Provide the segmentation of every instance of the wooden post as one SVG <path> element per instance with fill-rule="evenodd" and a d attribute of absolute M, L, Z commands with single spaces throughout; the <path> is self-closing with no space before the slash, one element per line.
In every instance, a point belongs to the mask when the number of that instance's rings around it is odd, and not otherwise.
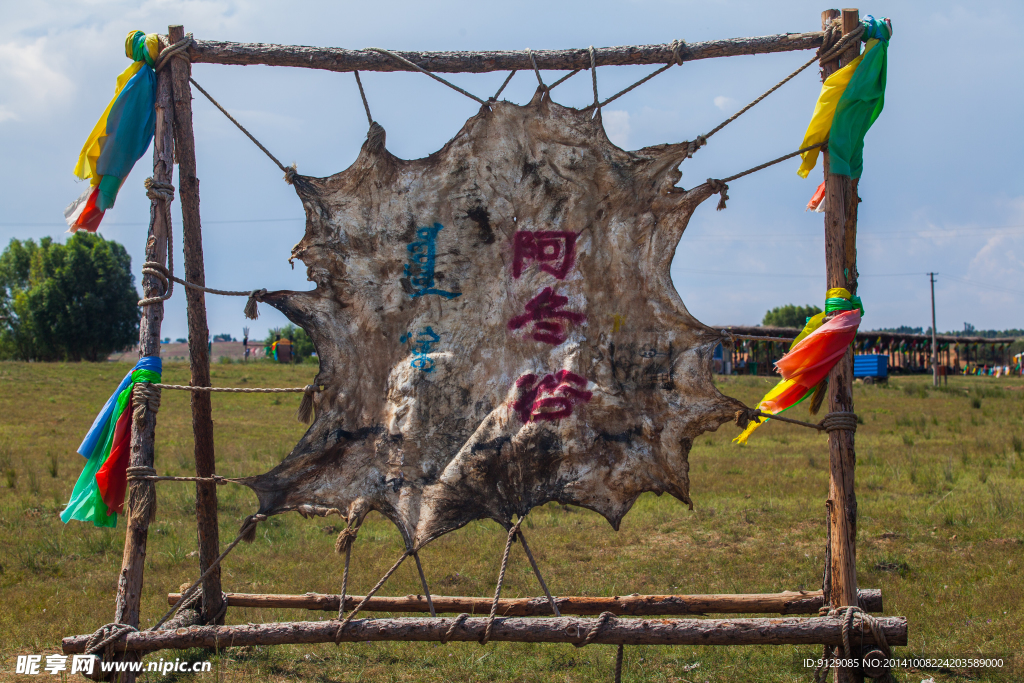
<path fill-rule="evenodd" d="M 334 620 L 217 626 L 200 626 L 128 634 L 113 645 L 116 651 L 150 652 L 163 649 L 212 648 L 288 644 L 399 641 L 437 642 L 447 637 L 456 642 L 479 642 L 487 627 L 488 617 L 480 616 L 459 620 L 455 618 L 393 618 L 352 620 L 339 634 L 339 624 Z M 842 639 L 843 619 L 836 617 L 777 617 L 773 618 L 700 619 L 609 619 L 591 640 L 592 644 L 699 645 L 788 645 L 839 644 Z M 560 617 L 531 618 L 498 617 L 492 627 L 491 642 L 581 643 L 598 623 L 598 618 Z M 900 646 L 907 644 L 907 622 L 905 617 L 878 617 L 877 622 L 888 644 Z M 65 655 L 83 652 L 88 645 L 89 634 L 63 638 L 62 650 Z M 859 621 L 849 634 L 852 641 L 874 646 L 875 640 L 871 628 Z"/>
<path fill-rule="evenodd" d="M 174 104 L 174 136 L 179 166 L 179 196 L 182 210 L 185 277 L 187 281 L 201 286 L 205 285 L 204 263 L 199 204 L 199 181 L 197 177 L 191 104 L 190 65 L 185 59 L 174 59 L 172 65 Z M 208 349 L 208 328 L 204 292 L 182 287 L 186 291 L 191 381 L 192 386 L 211 386 Z M 196 482 L 196 502 L 200 572 L 205 573 L 219 554 L 219 543 L 216 484 L 208 482 Z M 215 463 L 211 401 L 209 392 L 192 392 L 191 399 L 196 476 L 209 477 L 215 474 Z M 203 617 L 207 621 L 219 615 L 223 606 L 220 568 L 216 567 L 203 583 Z M 172 43 L 184 37 L 183 25 L 169 26 L 169 38 Z"/>
<path fill-rule="evenodd" d="M 854 483 L 856 461 L 853 431 L 840 430 L 828 433 L 830 461 L 829 497 L 827 503 L 829 522 L 829 560 L 828 573 L 829 601 L 833 608 L 857 604 L 856 545 L 856 526 L 857 506 Z M 842 287 L 856 295 L 858 278 L 856 263 L 857 183 L 849 177 L 831 174 L 828 150 L 824 154 L 824 169 L 826 188 L 825 228 L 826 270 L 828 288 Z M 843 358 L 829 373 L 828 396 L 830 412 L 850 412 L 854 410 L 852 391 L 852 353 L 848 348 Z M 843 36 L 855 29 L 859 22 L 859 10 L 845 8 L 841 13 L 833 9 L 822 13 L 823 30 L 836 18 L 841 16 Z M 858 41 L 837 60 L 823 66 L 822 77 L 826 78 L 839 68 L 846 65 L 859 54 L 860 46 Z M 862 681 L 864 677 L 856 670 L 841 667 L 836 674 L 836 683 L 850 683 Z"/>
<path fill-rule="evenodd" d="M 154 486 L 153 482 L 132 480 L 128 486 L 127 526 L 122 564 L 117 586 L 114 621 L 138 627 L 151 510 L 144 503 L 148 489 Z M 171 183 L 173 176 L 173 111 L 171 99 L 171 73 L 165 70 L 157 74 L 156 108 L 156 132 L 154 140 L 153 179 L 161 183 Z M 153 467 L 156 413 L 148 411 L 133 414 L 129 465 Z M 147 261 L 165 263 L 169 235 L 171 230 L 164 201 L 154 198 L 151 202 L 151 218 L 145 253 Z M 164 305 L 160 302 L 143 308 L 139 337 L 139 357 L 160 356 L 160 339 Z M 154 276 L 147 275 L 142 278 L 143 297 L 147 298 L 163 294 L 163 286 Z M 125 681 L 134 681 L 134 674 L 128 673 Z"/>
<path fill-rule="evenodd" d="M 822 591 L 806 592 L 802 591 L 767 594 L 655 595 L 638 595 L 607 597 L 562 596 L 554 599 L 562 615 L 599 615 L 606 611 L 619 615 L 638 616 L 737 613 L 817 614 L 824 601 Z M 429 603 L 423 595 L 403 596 L 373 596 L 366 603 L 363 612 L 429 612 L 432 604 L 436 613 L 451 613 L 488 614 L 493 600 L 488 597 L 433 596 Z M 275 608 L 288 608 L 339 612 L 340 595 L 308 593 L 301 595 L 227 593 L 228 606 L 268 609 Z M 553 613 L 547 597 L 500 599 L 496 613 L 505 616 L 546 616 Z M 881 589 L 859 590 L 859 606 L 867 612 L 883 612 Z M 345 611 L 353 609 L 364 600 L 364 596 L 346 595 Z M 170 593 L 167 597 L 168 605 L 174 605 L 181 598 L 181 593 Z"/>

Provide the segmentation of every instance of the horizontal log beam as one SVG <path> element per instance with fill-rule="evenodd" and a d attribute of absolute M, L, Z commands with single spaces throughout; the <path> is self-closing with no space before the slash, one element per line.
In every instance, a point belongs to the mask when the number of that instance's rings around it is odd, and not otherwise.
<path fill-rule="evenodd" d="M 607 597 L 557 597 L 556 601 L 562 614 L 581 615 L 597 615 L 607 611 L 617 615 L 631 616 L 764 613 L 779 614 L 816 614 L 823 603 L 821 591 L 807 592 L 785 592 L 770 594 L 672 595 L 638 595 Z M 230 607 L 291 608 L 338 612 L 340 595 L 307 593 L 303 595 L 227 593 L 227 602 Z M 423 595 L 394 596 L 372 596 L 362 611 L 402 613 L 431 611 Z M 431 596 L 437 613 L 488 614 L 493 599 L 483 597 Z M 545 616 L 553 613 L 546 597 L 500 600 L 497 613 L 502 616 Z M 865 611 L 879 613 L 883 611 L 881 589 L 864 589 L 859 591 L 859 604 Z M 363 596 L 346 596 L 346 610 L 351 610 L 362 601 Z M 180 593 L 170 593 L 167 604 L 174 605 L 180 598 Z"/>
<path fill-rule="evenodd" d="M 175 649 L 337 642 L 395 641 L 441 641 L 457 618 L 408 618 L 364 619 L 351 621 L 338 637 L 339 621 L 288 622 L 223 626 L 196 626 L 169 631 L 151 631 L 131 633 L 113 645 L 115 652 Z M 841 641 L 843 619 L 835 617 L 786 617 L 715 620 L 707 619 L 610 619 L 592 640 L 593 644 L 666 645 L 838 645 Z M 497 618 L 490 639 L 498 642 L 580 643 L 597 623 L 597 618 L 562 617 L 558 618 L 512 618 Z M 907 620 L 903 617 L 879 617 L 878 621 L 889 645 L 907 645 Z M 478 641 L 483 635 L 488 621 L 487 617 L 471 617 L 455 628 L 450 641 Z M 62 642 L 63 654 L 84 653 L 91 635 L 67 637 Z M 870 628 L 855 625 L 850 635 L 858 643 L 875 644 Z"/>
<path fill-rule="evenodd" d="M 195 40 L 188 52 L 191 62 L 216 64 L 286 66 L 344 72 L 356 70 L 386 72 L 415 70 L 387 55 L 376 52 L 350 49 L 202 40 Z M 815 49 L 821 46 L 823 31 L 707 41 L 684 44 L 680 50 L 680 56 L 683 61 L 722 57 Z M 395 51 L 399 55 L 431 72 L 446 73 L 466 72 L 473 73 L 533 69 L 529 53 L 522 51 L 479 51 L 471 52 L 441 51 L 429 52 Z M 596 48 L 595 58 L 598 66 L 623 65 L 664 65 L 673 59 L 672 44 Z M 532 51 L 538 67 L 544 70 L 589 69 L 591 64 L 588 48 Z"/>

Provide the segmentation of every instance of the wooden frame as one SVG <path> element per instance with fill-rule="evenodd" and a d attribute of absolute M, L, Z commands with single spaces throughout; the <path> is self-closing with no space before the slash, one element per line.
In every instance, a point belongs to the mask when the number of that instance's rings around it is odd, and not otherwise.
<path fill-rule="evenodd" d="M 856 517 L 854 432 L 829 432 L 830 472 L 824 592 L 741 596 L 632 596 L 625 598 L 558 598 L 565 612 L 592 614 L 607 610 L 623 614 L 690 614 L 695 612 L 813 612 L 825 603 L 837 607 L 853 604 L 881 610 L 881 593 L 858 590 L 856 572 Z M 297 622 L 265 625 L 211 626 L 130 634 L 114 647 L 124 653 L 199 646 L 381 640 L 477 640 L 483 634 L 487 619 L 404 618 L 351 621 L 338 638 L 336 622 Z M 610 619 L 591 641 L 597 643 L 722 644 L 839 644 L 842 625 L 838 617 L 792 617 L 779 619 L 672 620 Z M 154 180 L 170 183 L 173 157 L 179 164 L 179 198 L 182 204 L 186 279 L 201 286 L 205 282 L 191 106 L 190 64 L 178 58 L 157 75 L 157 130 L 154 151 Z M 197 40 L 186 51 L 191 63 L 277 65 L 340 71 L 408 71 L 413 69 L 379 52 Z M 718 57 L 813 49 L 822 45 L 824 31 L 695 43 L 600 48 L 595 51 L 596 65 L 656 64 Z M 843 287 L 857 293 L 856 253 L 857 181 L 830 173 L 827 151 L 824 163 L 827 196 L 825 218 L 827 287 Z M 150 512 L 145 502 L 152 481 L 132 480 L 129 489 L 129 518 L 114 620 L 137 627 Z M 505 615 L 550 614 L 547 602 L 504 600 L 491 639 L 526 642 L 578 642 L 599 620 L 570 617 L 531 619 Z M 525 51 L 484 52 L 398 52 L 400 56 L 434 72 L 486 72 L 504 70 L 533 70 L 531 55 Z M 338 609 L 338 596 L 228 596 L 223 604 L 219 568 L 203 581 L 203 616 L 221 623 L 226 605 Z M 210 386 L 204 294 L 187 288 L 191 381 L 194 386 Z M 201 572 L 205 572 L 219 554 L 216 485 L 210 482 L 197 482 L 197 519 Z M 215 472 L 210 398 L 207 392 L 191 393 L 197 476 L 208 477 Z M 142 410 L 133 421 L 131 466 L 152 466 L 156 415 Z M 852 355 L 849 351 L 829 376 L 829 412 L 852 411 Z M 587 49 L 533 51 L 539 70 L 588 70 L 592 61 Z M 170 229 L 161 199 L 153 199 L 146 260 L 164 262 Z M 158 356 L 163 304 L 146 307 L 140 329 L 140 356 Z M 374 597 L 366 610 L 423 611 L 427 601 L 413 595 L 408 598 Z M 907 623 L 900 616 L 878 619 L 890 645 L 907 644 Z M 434 597 L 438 611 L 476 611 L 487 599 Z M 840 17 L 844 35 L 859 24 L 859 12 L 854 9 L 822 12 L 822 29 Z M 860 49 L 856 42 L 838 59 L 823 66 L 823 78 L 855 57 Z M 64 653 L 84 652 L 88 635 L 65 638 Z M 142 283 L 146 297 L 160 294 L 159 281 L 147 274 Z M 836 682 L 861 681 L 862 675 L 851 669 L 839 669 Z M 185 37 L 183 26 L 171 26 L 164 47 Z M 857 637 L 874 643 L 870 631 L 859 625 Z"/>

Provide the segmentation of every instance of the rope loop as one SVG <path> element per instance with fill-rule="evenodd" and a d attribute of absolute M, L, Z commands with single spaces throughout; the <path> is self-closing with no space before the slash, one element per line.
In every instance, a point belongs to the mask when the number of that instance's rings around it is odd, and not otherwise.
<path fill-rule="evenodd" d="M 144 186 L 147 191 L 147 197 L 153 200 L 160 200 L 170 202 L 174 200 L 175 196 L 175 188 L 173 184 L 160 182 L 151 177 L 147 177 L 144 181 Z"/>
<path fill-rule="evenodd" d="M 546 93 L 550 90 L 543 81 L 533 53 L 532 49 L 528 47 L 527 50 L 531 63 L 541 90 Z"/>
<path fill-rule="evenodd" d="M 840 411 L 828 413 L 819 424 L 821 430 L 828 432 L 839 431 L 847 431 L 856 432 L 858 423 L 857 416 L 854 412 L 847 412 Z"/>
<path fill-rule="evenodd" d="M 142 410 L 147 410 L 153 413 L 159 412 L 161 397 L 160 388 L 154 386 L 148 382 L 139 382 L 134 385 L 133 392 L 133 397 L 135 416 L 140 418 Z"/>
<path fill-rule="evenodd" d="M 598 92 L 596 68 L 596 54 L 594 46 L 592 44 L 588 49 L 590 58 L 592 77 L 593 91 L 594 99 L 593 106 L 596 110 L 596 116 L 600 117 L 601 109 Z"/>
<path fill-rule="evenodd" d="M 441 637 L 440 642 L 443 646 L 447 644 L 453 636 L 455 632 L 465 621 L 470 615 L 467 613 L 460 613 L 455 619 L 444 635 Z"/>
<path fill-rule="evenodd" d="M 616 617 L 612 612 L 606 611 L 600 614 L 600 615 L 583 640 L 578 643 L 573 643 L 574 647 L 581 648 L 589 645 L 597 637 L 608 621 Z"/>
<path fill-rule="evenodd" d="M 128 624 L 112 622 L 99 627 L 93 634 L 87 642 L 85 654 L 95 654 L 105 649 L 107 655 L 112 654 L 112 644 L 123 636 L 135 632 L 139 632 L 137 628 Z"/>
<path fill-rule="evenodd" d="M 170 63 L 171 58 L 178 58 L 190 63 L 190 58 L 187 52 L 188 48 L 192 46 L 194 42 L 192 33 L 188 33 L 180 40 L 161 51 L 153 65 L 154 70 L 158 72 Z"/>
<path fill-rule="evenodd" d="M 871 630 L 875 643 L 886 658 L 892 658 L 892 651 L 887 642 L 884 631 L 876 618 L 859 607 L 846 605 L 831 609 L 823 607 L 819 610 L 819 614 L 826 610 L 823 616 L 843 618 L 841 653 L 844 659 L 852 659 L 854 655 L 851 645 L 850 635 L 856 620 L 861 630 L 866 626 Z M 832 657 L 826 656 L 822 665 L 815 673 L 815 682 L 823 683 L 827 678 L 831 665 Z M 887 671 L 875 681 L 884 681 L 891 680 L 891 674 Z M 825 647 L 827 651 L 832 648 Z"/>
<path fill-rule="evenodd" d="M 685 47 L 685 42 L 674 38 L 671 45 L 672 53 L 672 59 L 667 63 L 669 66 L 674 65 L 683 65 L 683 60 L 680 53 L 682 48 Z"/>

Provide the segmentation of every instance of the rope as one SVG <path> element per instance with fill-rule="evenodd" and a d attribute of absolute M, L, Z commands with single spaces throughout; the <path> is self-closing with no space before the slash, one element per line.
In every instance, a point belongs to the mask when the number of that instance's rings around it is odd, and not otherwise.
<path fill-rule="evenodd" d="M 344 615 L 352 547 L 358 532 L 358 527 L 347 526 L 339 535 L 336 541 L 335 548 L 336 552 L 340 553 L 344 549 L 345 556 L 345 560 L 339 606 L 338 619 L 341 620 Z"/>
<path fill-rule="evenodd" d="M 85 654 L 94 654 L 109 647 L 114 642 L 129 633 L 138 632 L 136 627 L 126 624 L 115 623 L 107 623 L 96 630 L 87 642 Z M 108 649 L 106 654 L 111 654 Z"/>
<path fill-rule="evenodd" d="M 507 77 L 498 90 L 493 96 L 488 99 L 489 102 L 497 101 L 497 99 L 501 94 L 516 73 L 516 70 L 512 70 Z"/>
<path fill-rule="evenodd" d="M 842 617 L 842 654 L 844 659 L 852 659 L 854 655 L 850 639 L 850 633 L 853 627 L 855 617 L 860 620 L 861 633 L 865 624 L 871 631 L 875 642 L 886 658 L 892 658 L 891 649 L 888 644 L 882 627 L 874 616 L 866 612 L 858 606 L 841 606 L 830 610 L 823 615 L 830 617 Z M 826 655 L 824 663 L 815 671 L 815 683 L 824 683 L 832 664 L 832 657 Z M 887 672 L 880 680 L 889 680 L 891 673 Z M 827 608 L 823 607 L 818 614 L 823 613 Z M 830 648 L 826 647 L 826 652 L 831 655 Z"/>
<path fill-rule="evenodd" d="M 153 626 L 146 631 L 155 631 L 179 610 L 190 598 L 194 599 L 193 591 L 218 567 L 221 562 L 241 541 L 254 534 L 258 523 L 267 520 L 266 515 L 256 514 L 248 516 L 243 524 L 239 534 L 215 560 L 207 569 L 187 590 L 183 591 L 180 598 L 170 610 Z M 220 618 L 223 614 L 218 614 L 215 620 Z M 223 600 L 226 606 L 226 595 Z"/>
<path fill-rule="evenodd" d="M 171 58 L 179 58 L 191 63 L 186 51 L 193 44 L 193 34 L 188 32 L 181 40 L 177 41 L 161 51 L 154 63 L 153 67 L 155 71 L 159 72 L 170 63 Z"/>
<path fill-rule="evenodd" d="M 530 59 L 532 66 L 541 90 L 545 92 L 549 90 L 543 81 L 534 56 L 531 48 L 527 48 L 528 55 Z"/>
<path fill-rule="evenodd" d="M 828 47 L 832 28 L 840 26 L 838 22 L 834 22 L 827 29 L 822 46 L 814 57 L 794 71 L 736 113 L 721 123 L 702 137 L 709 138 L 739 117 L 817 61 L 822 64 L 833 59 L 848 48 L 849 44 L 859 39 L 865 29 L 860 25 L 832 46 Z"/>
<path fill-rule="evenodd" d="M 560 617 L 561 615 L 555 600 L 551 594 L 541 574 L 538 566 L 530 550 L 524 535 L 520 528 L 518 535 L 528 559 L 553 611 L 554 617 Z"/>
<path fill-rule="evenodd" d="M 241 483 L 241 479 L 229 478 L 219 475 L 213 475 L 209 477 L 186 477 L 157 475 L 154 469 L 142 466 L 137 467 L 129 467 L 127 471 L 127 481 L 150 481 L 154 482 L 161 481 L 184 482 L 211 483 L 219 485 L 225 485 L 229 483 Z"/>
<path fill-rule="evenodd" d="M 508 561 L 511 546 L 516 536 L 523 521 L 524 517 L 520 517 L 516 523 L 510 528 L 502 559 L 501 566 L 487 624 L 484 632 L 479 641 L 481 645 L 486 645 L 490 639 L 495 619 Z"/>
<path fill-rule="evenodd" d="M 378 582 L 349 615 L 340 624 L 336 632 L 336 642 L 339 642 L 343 630 L 347 625 L 363 608 L 369 600 L 384 584 L 387 580 L 399 567 L 402 563 L 413 551 L 407 550 L 384 575 Z"/>
<path fill-rule="evenodd" d="M 373 125 L 374 121 L 371 114 L 369 106 L 358 71 L 356 70 L 353 72 L 367 117 L 369 126 Z"/>
<path fill-rule="evenodd" d="M 600 615 L 583 640 L 579 643 L 573 643 L 574 647 L 581 648 L 590 644 L 609 620 L 615 618 L 614 614 L 608 611 L 605 611 Z"/>
<path fill-rule="evenodd" d="M 829 413 L 818 423 L 812 423 L 793 419 L 776 414 L 765 413 L 759 410 L 752 410 L 748 409 L 739 411 L 735 415 L 735 423 L 744 429 L 750 421 L 759 422 L 770 419 L 806 427 L 825 432 L 842 431 L 856 431 L 858 423 L 857 415 L 852 412 L 838 411 Z"/>
<path fill-rule="evenodd" d="M 450 641 L 456 630 L 470 615 L 467 613 L 460 613 L 455 619 L 445 634 L 441 637 L 440 642 L 442 645 L 446 645 Z"/>
<path fill-rule="evenodd" d="M 720 200 L 716 210 L 722 210 L 726 208 L 726 202 L 729 198 L 727 194 L 728 188 L 727 183 L 764 169 L 776 164 L 802 154 L 814 148 L 827 146 L 828 140 L 821 143 L 809 146 L 762 164 L 720 180 L 708 178 L 707 183 L 712 190 L 712 194 L 720 194 Z"/>
<path fill-rule="evenodd" d="M 144 298 L 138 302 L 138 306 L 148 306 L 165 301 L 171 297 L 173 285 L 168 279 L 173 271 L 173 256 L 171 210 L 170 205 L 174 198 L 175 189 L 172 184 L 159 182 L 149 176 L 144 182 L 148 197 L 154 202 L 162 202 L 167 230 L 167 269 L 159 262 L 146 261 L 142 267 L 142 274 L 154 276 L 161 282 L 163 293 L 157 296 Z"/>
<path fill-rule="evenodd" d="M 489 107 L 487 102 L 433 73 L 423 68 L 411 61 L 397 54 L 382 48 L 372 47 L 363 49 L 366 51 L 372 51 L 389 56 L 403 64 L 423 73 L 443 84 L 485 106 Z"/>
<path fill-rule="evenodd" d="M 193 85 L 261 150 L 281 169 L 284 174 L 284 179 L 288 184 L 292 184 L 297 175 L 296 164 L 286 167 L 217 101 L 190 76 L 189 81 Z M 246 295 L 249 293 L 232 293 L 236 295 Z M 195 285 L 188 285 L 195 287 Z"/>
<path fill-rule="evenodd" d="M 158 384 L 154 383 L 151 386 L 163 389 L 192 391 L 195 392 L 215 392 L 238 393 L 300 393 L 307 392 L 312 385 L 298 388 L 237 388 L 215 387 L 208 387 L 185 385 L 178 385 Z"/>
<path fill-rule="evenodd" d="M 564 82 L 576 74 L 580 73 L 581 69 L 577 69 L 572 71 L 568 74 L 557 80 L 550 86 L 547 87 L 548 91 L 552 90 L 556 87 Z"/>
<path fill-rule="evenodd" d="M 672 58 L 670 62 L 664 66 L 649 74 L 633 84 L 615 94 L 602 102 L 591 105 L 584 109 L 585 111 L 595 107 L 599 109 L 643 84 L 677 64 L 682 66 L 683 62 L 680 52 L 685 45 L 684 41 L 673 40 L 672 45 Z"/>
<path fill-rule="evenodd" d="M 593 44 L 588 49 L 591 65 L 593 92 L 594 98 L 593 107 L 596 108 L 596 116 L 600 116 L 601 110 L 599 102 L 599 98 L 597 82 L 596 65 L 596 54 Z"/>
<path fill-rule="evenodd" d="M 614 683 L 621 683 L 621 678 L 624 654 L 624 644 L 619 644 L 617 648 L 616 662 L 614 674 Z"/>
<path fill-rule="evenodd" d="M 436 612 L 434 607 L 429 589 L 421 563 L 418 552 L 413 552 L 413 557 L 416 563 L 417 569 L 428 605 L 429 611 L 432 617 L 437 617 Z"/>

